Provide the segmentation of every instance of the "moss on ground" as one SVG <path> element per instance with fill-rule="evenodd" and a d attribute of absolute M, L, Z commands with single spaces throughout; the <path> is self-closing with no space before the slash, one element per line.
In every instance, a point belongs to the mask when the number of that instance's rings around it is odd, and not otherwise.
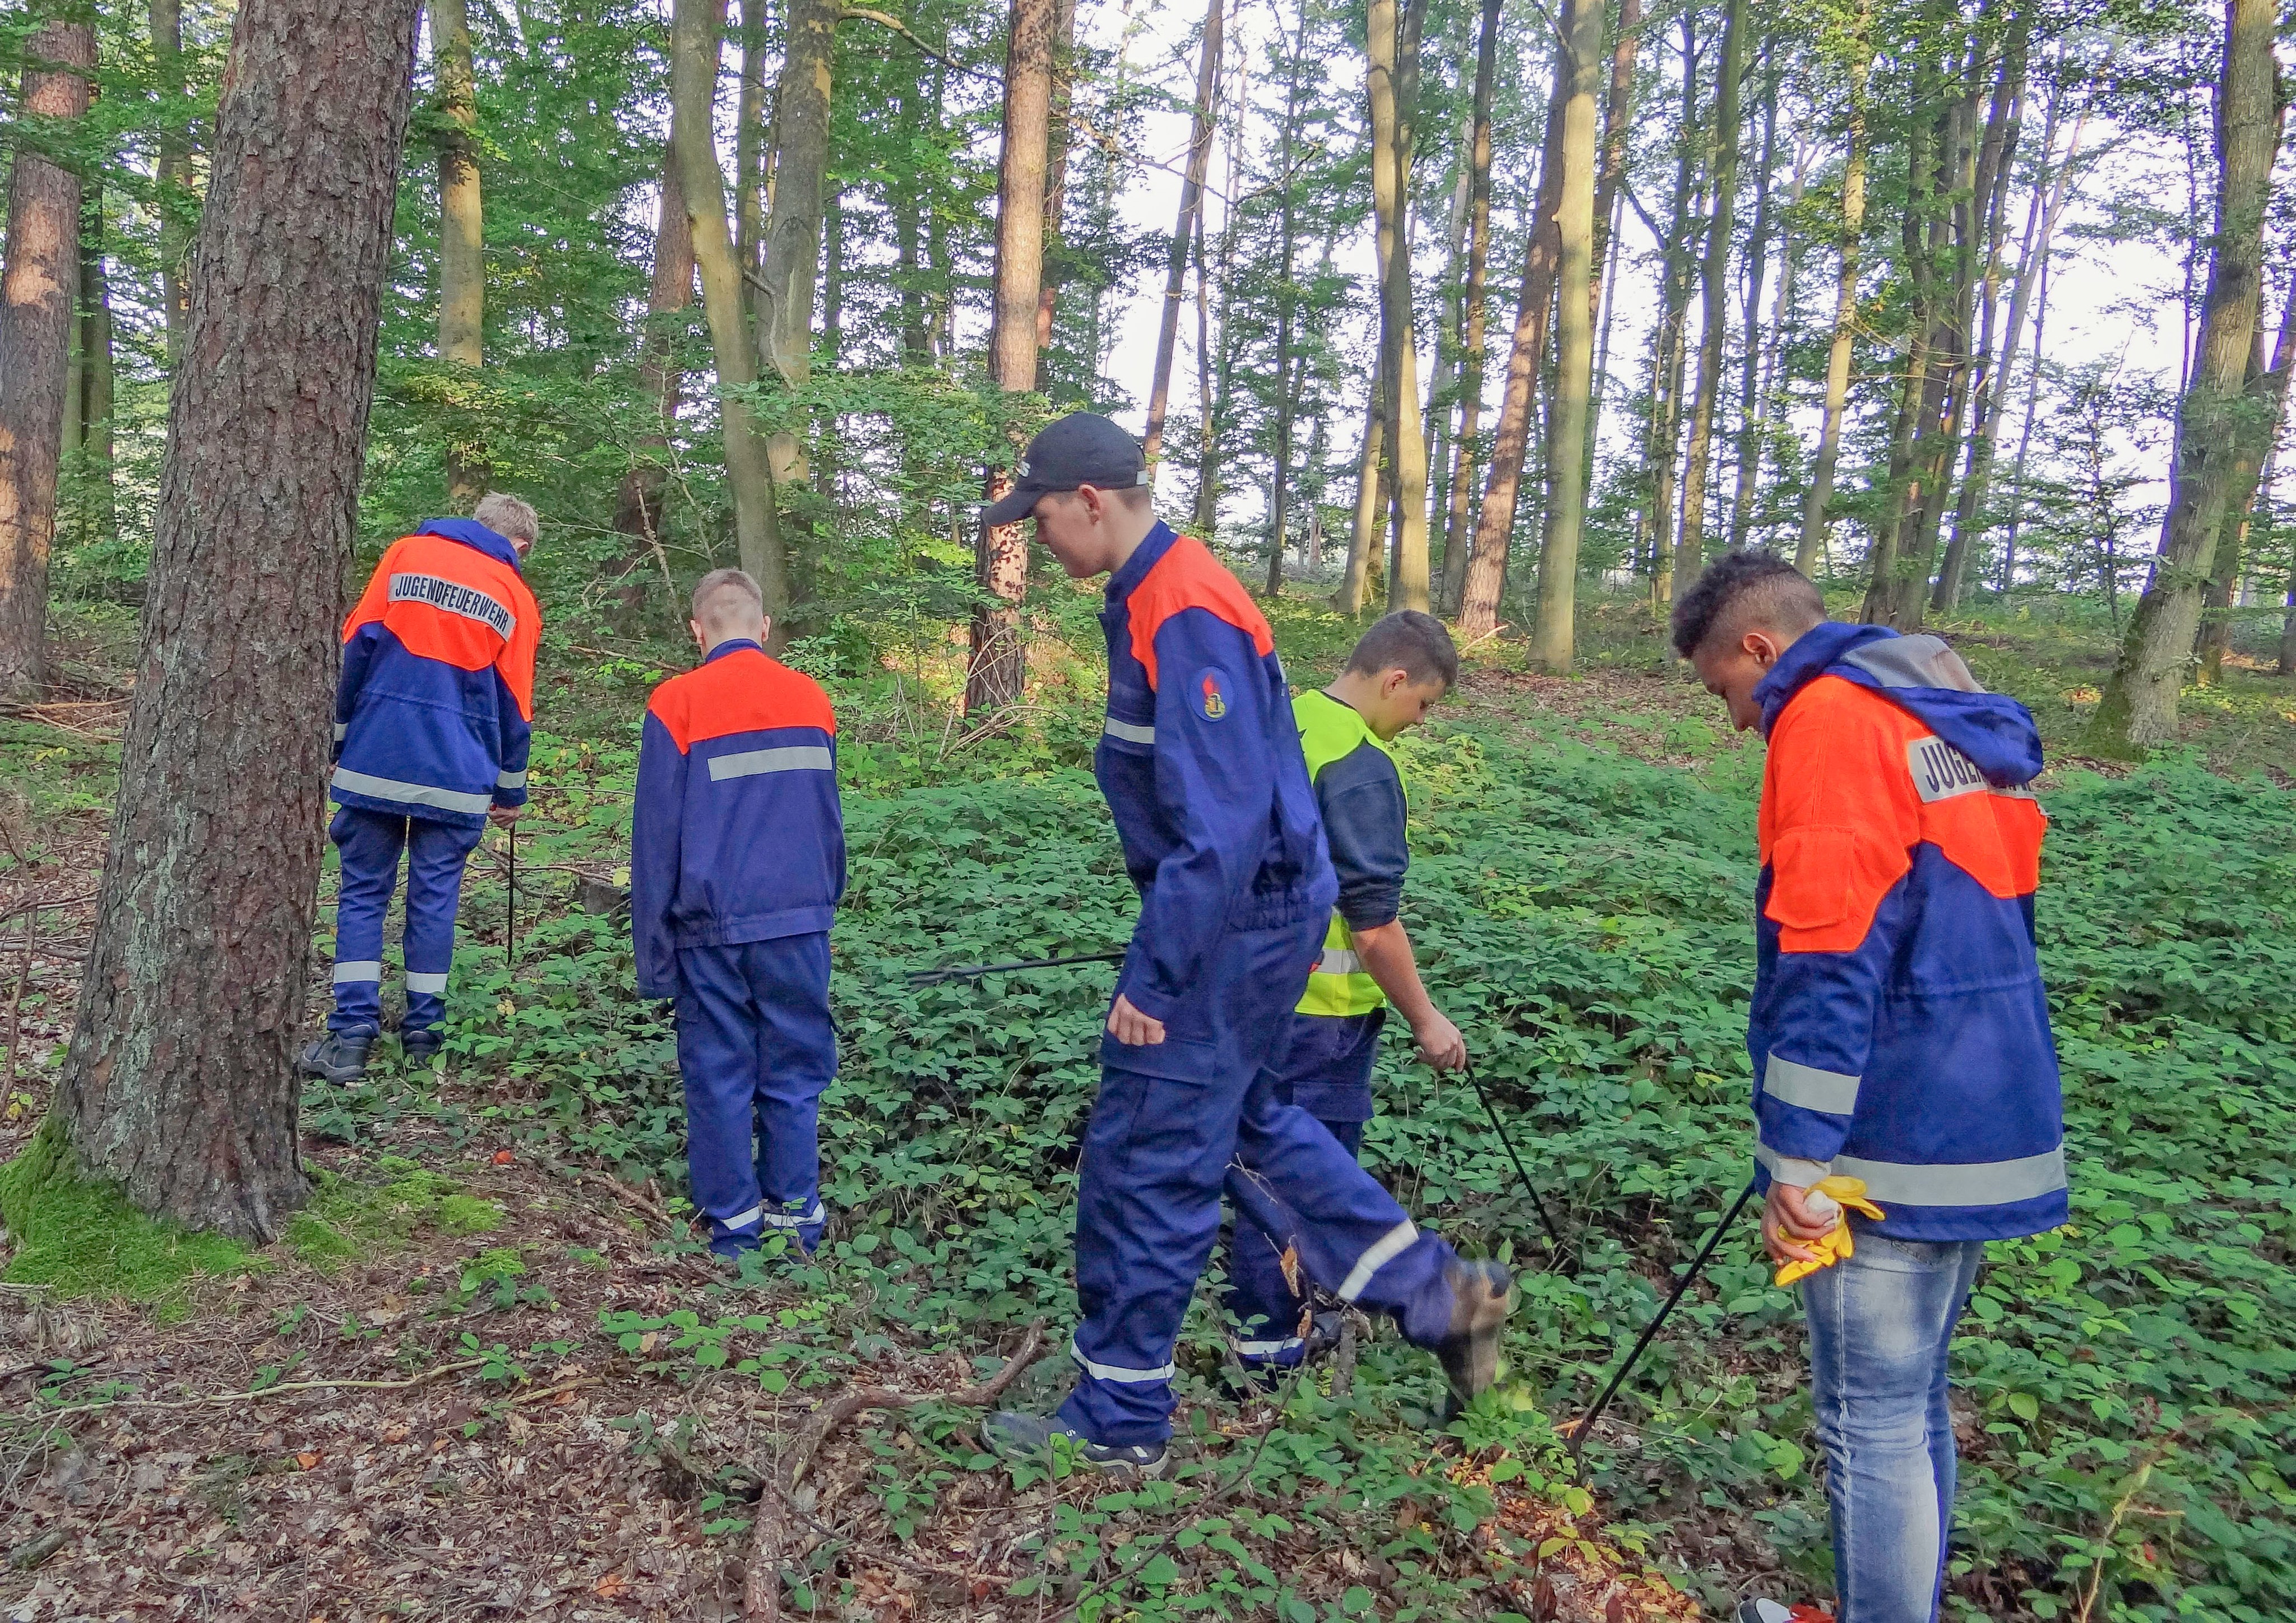
<path fill-rule="evenodd" d="M 389 1182 L 373 1184 L 315 1168 L 313 1201 L 289 1225 L 286 1240 L 299 1259 L 326 1274 L 359 1257 L 404 1249 L 424 1222 L 447 1233 L 464 1235 L 490 1232 L 500 1225 L 504 1213 L 496 1202 L 465 1193 L 451 1180 L 400 1156 L 379 1157 L 375 1168 Z"/>
<path fill-rule="evenodd" d="M 2 1277 L 10 1283 L 45 1284 L 60 1299 L 98 1297 L 181 1304 L 184 1288 L 193 1279 L 233 1274 L 262 1266 L 259 1255 L 242 1242 L 217 1234 L 195 1233 L 134 1209 L 116 1184 L 87 1177 L 78 1168 L 61 1119 L 51 1115 L 16 1159 L 0 1167 L 0 1218 L 4 1220 L 15 1250 Z"/>

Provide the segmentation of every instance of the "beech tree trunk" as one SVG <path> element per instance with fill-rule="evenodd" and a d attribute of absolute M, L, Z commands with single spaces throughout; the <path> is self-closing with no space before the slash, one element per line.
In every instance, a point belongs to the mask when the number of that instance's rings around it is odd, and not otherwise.
<path fill-rule="evenodd" d="M 1160 460 L 1188 254 L 1194 237 L 1213 138 L 1216 101 L 1222 54 L 1226 0 L 1209 0 L 1200 47 L 1192 135 L 1168 259 L 1157 351 L 1151 380 L 1144 441 L 1145 457 L 1152 473 Z"/>
<path fill-rule="evenodd" d="M 1038 321 L 1043 263 L 1055 0 L 1013 0 L 1005 78 L 990 369 L 991 381 L 1007 396 L 1027 395 L 1036 388 Z M 967 716 L 1019 702 L 1027 673 L 1020 611 L 1028 574 L 1026 521 L 996 528 L 979 527 L 976 545 L 976 599 L 970 627 L 970 654 L 964 704 Z M 992 468 L 986 480 L 985 500 L 994 501 L 1010 488 L 1010 471 Z M 1009 429 L 1016 457 L 1027 436 L 1016 423 Z"/>
<path fill-rule="evenodd" d="M 1862 7 L 1856 24 L 1857 38 L 1849 72 L 1848 114 L 1841 194 L 1840 267 L 1820 431 L 1796 554 L 1796 568 L 1807 576 L 1815 573 L 1826 535 L 1853 353 L 1861 244 L 1866 205 L 1866 86 L 1873 58 L 1864 43 L 1871 13 Z"/>
<path fill-rule="evenodd" d="M 136 678 L 122 747 L 119 791 L 74 1033 L 56 1094 L 55 1118 L 89 1172 L 119 1182 L 135 1205 L 192 1226 L 267 1242 L 308 1193 L 299 1156 L 292 1044 L 303 1017 L 324 824 L 321 783 L 374 371 L 380 300 L 411 97 L 418 0 L 242 0 L 217 120 L 217 159 L 193 262 L 185 363 L 172 399 Z"/>
<path fill-rule="evenodd" d="M 2204 618 L 2200 641 L 2201 680 L 2210 684 L 2220 680 L 2223 659 L 2230 645 L 2230 611 L 2264 468 L 2270 460 L 2284 422 L 2292 367 L 2296 367 L 2296 291 L 2284 305 L 2269 361 L 2261 353 L 2261 331 L 2246 392 L 2245 409 L 2234 426 L 2235 444 L 2230 490 L 2204 600 Z"/>
<path fill-rule="evenodd" d="M 1682 513 L 1675 541 L 1672 581 L 1676 594 L 1685 590 L 1702 570 L 1704 553 L 1706 501 L 1713 426 L 1727 324 L 1727 264 L 1731 243 L 1739 148 L 1740 70 L 1745 0 L 1727 0 L 1720 45 L 1708 168 L 1711 201 L 1701 266 L 1702 331 L 1683 479 Z"/>
<path fill-rule="evenodd" d="M 808 378 L 820 264 L 824 179 L 829 151 L 832 78 L 837 15 L 832 0 L 791 0 L 774 110 L 775 152 L 771 209 L 765 226 L 756 314 L 759 360 L 794 389 Z"/>
<path fill-rule="evenodd" d="M 2245 369 L 2262 294 L 2261 266 L 2264 217 L 2279 127 L 2274 47 L 2276 9 L 2267 0 L 2229 0 L 2218 119 L 2219 162 L 2217 220 L 2196 359 L 2180 408 L 2169 507 L 2152 580 L 2133 616 L 2119 661 L 2091 725 L 2100 742 L 2138 751 L 2175 740 L 2178 695 L 2191 656 L 2207 572 L 2231 495 L 2235 420 L 2241 413 Z"/>
<path fill-rule="evenodd" d="M 1273 466 L 1269 505 L 1269 553 L 1265 593 L 1271 599 L 1280 595 L 1290 512 L 1293 426 L 1299 396 L 1292 361 L 1297 292 L 1295 286 L 1297 187 L 1292 168 L 1301 102 L 1308 12 L 1306 0 L 1301 0 L 1286 70 L 1284 117 L 1279 133 L 1279 275 L 1276 293 L 1275 357 L 1278 387 L 1274 424 Z"/>
<path fill-rule="evenodd" d="M 481 180 L 473 136 L 477 116 L 472 52 L 464 0 L 428 0 L 439 115 L 437 159 L 441 212 L 438 348 L 441 362 L 475 372 L 483 365 L 483 313 L 485 276 Z M 447 501 L 454 512 L 468 513 L 487 489 L 486 457 L 481 439 L 467 416 L 458 414 L 461 430 L 449 443 L 447 457 Z"/>
<path fill-rule="evenodd" d="M 1589 294 L 1594 275 L 1595 189 L 1603 7 L 1601 0 L 1570 0 L 1562 25 L 1571 70 L 1562 150 L 1564 173 L 1558 218 L 1560 250 L 1556 291 L 1557 365 L 1549 445 L 1549 503 L 1541 556 L 1538 616 L 1529 659 L 1550 675 L 1568 672 L 1575 658 L 1575 587 L 1587 496 L 1588 424 L 1593 388 L 1594 307 Z"/>
<path fill-rule="evenodd" d="M 643 573 L 660 537 L 667 457 L 685 381 L 678 357 L 680 338 L 693 299 L 695 266 L 693 233 L 673 152 L 667 143 L 646 324 L 640 360 L 641 392 L 656 408 L 659 426 L 642 434 L 618 492 L 614 528 L 631 539 L 622 594 L 624 613 L 634 612 L 644 597 Z"/>
<path fill-rule="evenodd" d="M 1466 277 L 1462 300 L 1459 420 L 1448 491 L 1440 602 L 1445 612 L 1459 613 L 1467 572 L 1471 516 L 1487 352 L 1488 261 L 1490 235 L 1490 207 L 1494 97 L 1502 0 L 1482 0 L 1468 155 L 1470 184 Z"/>
<path fill-rule="evenodd" d="M 1648 483 L 1638 521 L 1637 553 L 1647 543 L 1652 603 L 1663 606 L 1673 595 L 1673 543 L 1687 337 L 1687 312 L 1695 262 L 1691 248 L 1692 223 L 1698 211 L 1697 46 L 1693 12 L 1680 17 L 1681 111 L 1676 132 L 1676 172 L 1667 225 L 1652 233 L 1659 237 L 1660 313 L 1652 331 L 1648 414 L 1644 433 L 1643 457 Z"/>
<path fill-rule="evenodd" d="M 1369 0 L 1369 83 L 1373 188 L 1381 279 L 1381 339 L 1395 547 L 1388 610 L 1428 609 L 1428 457 L 1418 386 L 1407 214 L 1420 41 L 1427 0 L 1407 0 L 1399 12 L 1396 0 Z"/>
<path fill-rule="evenodd" d="M 673 23 L 671 145 L 687 210 L 719 388 L 752 386 L 758 380 L 758 349 L 745 316 L 742 275 L 727 219 L 724 180 L 715 151 L 713 108 L 726 0 L 676 0 Z M 739 561 L 761 586 L 775 643 L 781 642 L 789 601 L 784 558 L 774 504 L 773 483 L 766 444 L 749 404 L 721 392 L 719 406 L 725 463 L 733 496 Z"/>
<path fill-rule="evenodd" d="M 1351 619 L 1360 615 L 1367 599 L 1371 582 L 1383 572 L 1383 520 L 1384 459 L 1382 394 L 1383 381 L 1375 365 L 1365 415 L 1365 427 L 1359 460 L 1357 495 L 1342 581 L 1332 602 L 1336 611 Z"/>
<path fill-rule="evenodd" d="M 11 175 L 4 270 L 0 270 L 0 701 L 37 698 L 45 684 L 49 562 L 56 525 L 59 463 L 62 453 L 77 290 L 80 281 L 80 178 L 41 154 L 28 137 L 19 136 Z M 95 50 L 92 28 L 84 22 L 52 19 L 29 33 L 19 106 L 29 116 L 57 119 L 78 119 L 87 113 Z"/>

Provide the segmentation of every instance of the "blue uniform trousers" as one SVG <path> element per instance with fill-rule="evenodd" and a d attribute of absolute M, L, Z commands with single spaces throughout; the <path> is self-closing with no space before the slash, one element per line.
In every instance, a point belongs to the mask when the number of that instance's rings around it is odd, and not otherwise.
<path fill-rule="evenodd" d="M 819 1242 L 826 1217 L 819 1197 L 818 1102 L 836 1072 L 838 1054 L 829 1002 L 830 952 L 826 930 L 755 942 L 678 950 L 680 986 L 676 1003 L 677 1052 L 686 1104 L 689 1167 L 694 1205 L 710 1219 L 711 1250 L 726 1257 L 756 1248 L 767 1229 L 792 1235 L 809 1251 Z"/>
<path fill-rule="evenodd" d="M 1275 1070 L 1275 1093 L 1279 1103 L 1297 1105 L 1316 1118 L 1350 1157 L 1358 1155 L 1365 1125 L 1374 1113 L 1372 1081 L 1386 1009 L 1352 1016 L 1293 1014 Z M 1236 1353 L 1247 1367 L 1296 1367 L 1306 1349 L 1300 1330 L 1303 1299 L 1286 1277 L 1281 1258 L 1292 1249 L 1305 1284 L 1303 1224 L 1288 1207 L 1281 1208 L 1285 1221 L 1280 1227 L 1265 1231 L 1241 1218 L 1234 1226 L 1229 1253 L 1227 1307 L 1234 1321 Z M 1226 1182 L 1233 1192 L 1251 1175 L 1242 1167 L 1230 1167 Z"/>
<path fill-rule="evenodd" d="M 1395 1314 L 1409 1340 L 1430 1345 L 1448 1331 L 1453 1306 L 1445 1270 L 1456 1253 L 1438 1237 L 1420 1233 L 1392 1198 L 1307 1111 L 1279 1102 L 1273 1061 L 1327 926 L 1324 915 L 1279 929 L 1230 932 L 1210 951 L 1198 987 L 1168 1022 L 1165 1044 L 1137 1047 L 1103 1041 L 1103 1080 L 1086 1133 L 1080 1173 L 1077 1242 L 1080 1324 L 1070 1349 L 1081 1374 L 1059 1418 L 1087 1439 L 1112 1445 L 1158 1444 L 1171 1435 L 1173 1355 L 1183 1317 L 1218 1234 L 1221 1191 L 1233 1163 L 1252 1168 L 1235 1192 L 1245 1219 L 1265 1229 L 1299 1224 L 1302 1259 L 1311 1277 L 1337 1282 L 1341 1299 Z"/>
<path fill-rule="evenodd" d="M 466 861 L 484 830 L 364 808 L 340 807 L 328 831 L 340 853 L 340 877 L 333 986 L 334 1006 L 327 1025 L 332 1031 L 379 1030 L 384 917 L 396 887 L 401 850 L 407 857 L 406 922 L 403 941 L 407 997 L 402 1033 L 427 1031 L 440 1020 L 452 956 L 460 887 Z"/>

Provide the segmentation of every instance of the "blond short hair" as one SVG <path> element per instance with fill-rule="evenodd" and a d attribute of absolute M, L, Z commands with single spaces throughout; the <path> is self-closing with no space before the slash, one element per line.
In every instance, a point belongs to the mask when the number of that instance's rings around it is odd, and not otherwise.
<path fill-rule="evenodd" d="M 534 507 L 520 497 L 504 493 L 488 493 L 479 501 L 472 515 L 476 521 L 508 539 L 533 545 L 538 538 L 538 520 Z"/>
<path fill-rule="evenodd" d="M 691 601 L 692 618 L 712 635 L 742 630 L 762 624 L 766 611 L 762 589 L 752 577 L 739 568 L 722 568 L 709 572 L 695 586 Z"/>

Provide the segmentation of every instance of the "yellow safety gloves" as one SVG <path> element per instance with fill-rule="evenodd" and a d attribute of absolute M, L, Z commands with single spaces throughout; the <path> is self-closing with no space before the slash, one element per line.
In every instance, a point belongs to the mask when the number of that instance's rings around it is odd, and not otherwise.
<path fill-rule="evenodd" d="M 1866 1184 L 1863 1179 L 1842 1176 L 1828 1176 L 1805 1192 L 1805 1206 L 1813 1217 L 1822 1217 L 1831 1212 L 1837 1217 L 1833 1231 L 1816 1241 L 1802 1242 L 1815 1254 L 1813 1259 L 1788 1261 L 1779 1266 L 1775 1282 L 1780 1287 L 1791 1285 L 1854 1254 L 1854 1242 L 1844 1209 L 1856 1209 L 1876 1222 L 1884 1220 L 1884 1212 L 1866 1197 Z"/>

